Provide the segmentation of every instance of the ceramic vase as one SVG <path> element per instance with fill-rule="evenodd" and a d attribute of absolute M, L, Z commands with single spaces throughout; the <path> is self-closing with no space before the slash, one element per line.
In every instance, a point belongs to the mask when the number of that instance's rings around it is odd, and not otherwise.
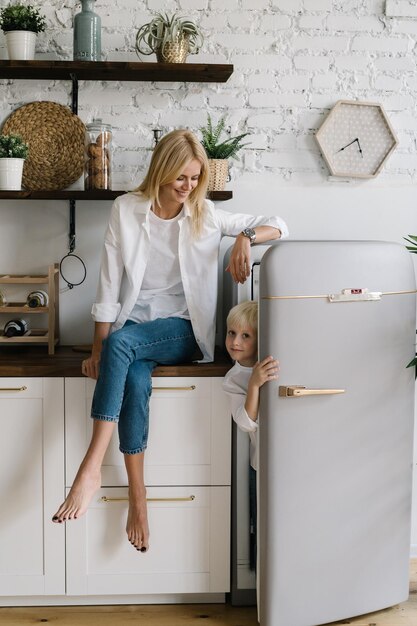
<path fill-rule="evenodd" d="M 21 190 L 23 167 L 25 159 L 15 158 L 0 158 L 0 190 Z"/>
<path fill-rule="evenodd" d="M 75 61 L 100 61 L 101 57 L 101 19 L 93 10 L 95 0 L 81 0 L 82 11 L 74 16 L 74 22 L 73 57 Z"/>
<path fill-rule="evenodd" d="M 33 60 L 35 56 L 36 33 L 31 31 L 19 31 L 11 31 L 5 32 L 5 36 L 9 60 Z"/>

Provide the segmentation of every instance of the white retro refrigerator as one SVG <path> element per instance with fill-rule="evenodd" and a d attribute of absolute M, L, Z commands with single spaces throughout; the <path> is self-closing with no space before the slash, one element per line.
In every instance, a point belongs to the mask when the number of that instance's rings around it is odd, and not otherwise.
<path fill-rule="evenodd" d="M 408 597 L 412 471 L 413 455 L 414 369 L 405 367 L 415 355 L 416 311 L 416 287 L 411 256 L 399 243 L 348 241 L 284 241 L 266 250 L 260 265 L 259 296 L 260 358 L 271 354 L 280 360 L 280 380 L 268 383 L 261 392 L 258 487 L 258 585 L 260 626 L 314 626 L 378 610 L 399 603 Z"/>

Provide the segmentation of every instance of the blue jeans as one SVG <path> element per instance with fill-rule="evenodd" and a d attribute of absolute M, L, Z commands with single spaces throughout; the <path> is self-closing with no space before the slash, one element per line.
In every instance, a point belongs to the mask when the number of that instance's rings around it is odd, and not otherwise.
<path fill-rule="evenodd" d="M 151 373 L 157 364 L 172 365 L 198 358 L 198 346 L 195 339 L 190 321 L 179 318 L 165 318 L 143 323 L 136 323 L 128 320 L 122 328 L 110 334 L 104 342 L 100 362 L 100 370 L 94 394 L 91 415 L 93 419 L 118 422 L 120 449 L 124 454 L 136 454 L 144 451 L 147 445 L 149 416 L 149 402 L 152 390 Z"/>

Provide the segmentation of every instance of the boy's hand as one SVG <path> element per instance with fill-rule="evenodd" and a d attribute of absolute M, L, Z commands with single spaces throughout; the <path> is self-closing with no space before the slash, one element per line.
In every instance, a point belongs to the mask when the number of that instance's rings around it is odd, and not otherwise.
<path fill-rule="evenodd" d="M 273 380 L 278 379 L 279 366 L 279 362 L 271 356 L 267 356 L 264 360 L 256 362 L 253 368 L 252 374 L 249 381 L 249 385 L 252 385 L 259 388 L 266 382 Z"/>

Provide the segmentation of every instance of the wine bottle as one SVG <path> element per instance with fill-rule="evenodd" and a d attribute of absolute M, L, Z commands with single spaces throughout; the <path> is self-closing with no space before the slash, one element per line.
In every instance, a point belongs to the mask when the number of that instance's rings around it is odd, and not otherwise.
<path fill-rule="evenodd" d="M 48 306 L 48 302 L 49 300 L 48 295 L 45 291 L 40 290 L 36 291 L 33 291 L 28 294 L 27 299 L 27 305 L 31 308 L 44 307 Z"/>
<path fill-rule="evenodd" d="M 19 318 L 9 320 L 5 325 L 3 332 L 6 337 L 22 336 L 26 333 L 28 329 L 28 325 L 26 320 Z"/>

